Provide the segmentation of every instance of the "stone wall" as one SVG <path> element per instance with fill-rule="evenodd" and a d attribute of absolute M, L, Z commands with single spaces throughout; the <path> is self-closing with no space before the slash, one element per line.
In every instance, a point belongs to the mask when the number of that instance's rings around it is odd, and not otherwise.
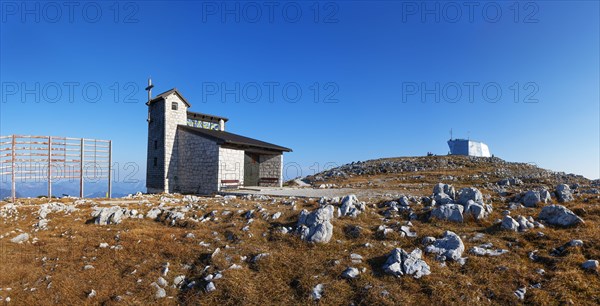
<path fill-rule="evenodd" d="M 282 154 L 270 155 L 261 154 L 259 157 L 259 178 L 279 178 L 279 182 L 271 184 L 267 183 L 261 183 L 261 186 L 275 186 L 282 187 L 282 172 L 283 156 Z"/>
<path fill-rule="evenodd" d="M 218 161 L 219 168 L 218 183 L 220 187 L 220 180 L 238 180 L 240 185 L 243 185 L 244 177 L 244 151 L 242 150 L 220 147 L 219 148 L 219 163 Z"/>
<path fill-rule="evenodd" d="M 189 132 L 179 128 L 177 134 L 178 155 L 180 162 L 178 164 L 178 179 L 176 185 L 172 187 L 182 193 L 205 194 L 210 194 L 218 191 L 218 181 L 219 147 L 214 141 Z"/>
<path fill-rule="evenodd" d="M 178 138 L 176 137 L 178 125 L 186 125 L 187 121 L 187 107 L 177 94 L 172 94 L 165 98 L 165 102 L 155 102 L 158 103 L 164 103 L 165 111 L 165 131 L 164 144 L 165 152 L 164 156 L 165 182 L 165 190 L 170 193 L 177 192 L 182 192 L 175 187 L 178 185 L 178 171 L 179 167 L 178 162 Z M 178 106 L 176 110 L 172 110 L 172 102 L 176 102 Z"/>
<path fill-rule="evenodd" d="M 164 124 L 165 120 L 164 115 L 164 103 L 157 102 L 149 105 L 149 116 L 151 119 L 148 125 L 147 161 L 146 185 L 148 193 L 159 193 L 164 191 Z M 154 161 L 156 159 L 158 165 L 154 166 Z"/>

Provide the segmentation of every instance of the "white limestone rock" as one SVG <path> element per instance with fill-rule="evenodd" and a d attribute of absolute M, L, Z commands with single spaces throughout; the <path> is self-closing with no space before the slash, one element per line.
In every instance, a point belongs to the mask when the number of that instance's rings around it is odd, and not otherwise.
<path fill-rule="evenodd" d="M 152 219 L 156 219 L 157 218 L 159 214 L 161 214 L 162 211 L 163 210 L 157 207 L 153 207 L 146 215 L 146 218 Z"/>
<path fill-rule="evenodd" d="M 586 270 L 598 270 L 599 265 L 599 261 L 597 260 L 587 260 L 582 264 L 582 268 Z"/>
<path fill-rule="evenodd" d="M 341 277 L 347 279 L 353 279 L 357 277 L 360 273 L 358 269 L 353 267 L 348 267 L 347 269 L 342 272 Z"/>
<path fill-rule="evenodd" d="M 324 285 L 322 284 L 317 284 L 312 290 L 311 295 L 311 299 L 317 301 L 321 299 L 324 291 Z"/>
<path fill-rule="evenodd" d="M 503 254 L 508 253 L 509 251 L 505 249 L 493 249 L 493 245 L 490 243 L 486 244 L 484 244 L 476 247 L 472 247 L 469 252 L 475 255 L 482 256 L 499 256 Z"/>
<path fill-rule="evenodd" d="M 216 290 L 216 286 L 215 286 L 214 282 L 209 282 L 206 286 L 205 288 L 206 292 L 212 292 Z"/>
<path fill-rule="evenodd" d="M 454 203 L 454 199 L 448 195 L 444 193 L 438 193 L 433 195 L 433 201 L 434 201 L 436 205 L 442 205 Z"/>
<path fill-rule="evenodd" d="M 446 231 L 443 237 L 435 240 L 431 245 L 426 246 L 425 252 L 437 254 L 444 258 L 441 259 L 450 259 L 456 261 L 460 260 L 465 248 L 463 243 L 461 239 L 458 235 L 451 231 Z"/>
<path fill-rule="evenodd" d="M 353 195 L 348 195 L 342 198 L 341 205 L 339 212 L 340 216 L 349 216 L 355 219 L 361 212 L 365 211 L 365 202 L 359 202 L 356 196 L 352 194 Z"/>
<path fill-rule="evenodd" d="M 331 205 L 327 205 L 316 210 L 311 213 L 304 209 L 300 214 L 298 222 L 298 231 L 302 240 L 318 243 L 328 243 L 332 237 L 333 233 L 333 226 L 330 221 L 333 217 L 334 207 Z"/>
<path fill-rule="evenodd" d="M 517 221 L 513 219 L 510 215 L 506 215 L 503 219 L 501 225 L 502 228 L 505 229 L 517 232 L 519 228 L 519 225 Z"/>
<path fill-rule="evenodd" d="M 483 196 L 481 192 L 476 188 L 472 187 L 467 187 L 469 188 L 463 188 L 459 191 L 458 196 L 458 200 L 457 202 L 463 205 L 467 205 L 468 201 L 471 200 L 476 203 L 483 203 Z"/>
<path fill-rule="evenodd" d="M 573 226 L 584 222 L 585 221 L 570 210 L 565 207 L 561 205 L 548 205 L 550 206 L 545 206 L 539 214 L 538 219 L 542 220 L 552 225 L 564 227 Z"/>
<path fill-rule="evenodd" d="M 21 244 L 28 241 L 29 239 L 29 234 L 27 233 L 22 233 L 18 235 L 10 240 L 12 243 L 16 243 Z"/>
<path fill-rule="evenodd" d="M 492 208 L 491 205 L 479 203 L 474 202 L 473 200 L 469 200 L 465 206 L 464 210 L 465 214 L 469 214 L 470 215 L 476 220 L 482 220 L 488 217 L 491 212 L 492 212 Z"/>
<path fill-rule="evenodd" d="M 542 189 L 538 190 L 530 190 L 521 196 L 520 201 L 525 207 L 537 207 L 540 203 L 542 204 L 546 204 L 550 202 L 551 201 L 551 197 L 549 192 L 545 189 Z"/>
<path fill-rule="evenodd" d="M 102 207 L 104 208 L 95 207 L 91 215 L 94 219 L 94 223 L 99 225 L 120 224 L 124 218 L 127 218 L 128 214 L 126 214 L 127 210 L 118 206 L 114 206 L 110 207 Z"/>
<path fill-rule="evenodd" d="M 520 300 L 524 300 L 526 292 L 526 287 L 520 287 L 522 288 L 518 288 L 514 293 L 516 297 Z"/>
<path fill-rule="evenodd" d="M 439 183 L 435 185 L 433 189 L 433 194 L 444 194 L 448 195 L 451 199 L 454 199 L 456 194 L 455 189 L 453 186 L 448 184 Z"/>
<path fill-rule="evenodd" d="M 569 186 L 565 184 L 561 184 L 557 186 L 555 191 L 558 201 L 562 203 L 567 202 L 573 201 L 574 199 L 573 194 L 572 196 L 571 190 Z"/>
<path fill-rule="evenodd" d="M 454 222 L 463 222 L 463 215 L 464 207 L 459 204 L 445 204 L 437 207 L 431 211 L 431 216 L 439 219 Z"/>
<path fill-rule="evenodd" d="M 396 248 L 389 254 L 385 263 L 383 266 L 383 270 L 387 273 L 398 277 L 404 275 L 411 275 L 417 279 L 423 276 L 431 274 L 430 267 L 422 258 L 422 251 L 418 248 L 409 253 L 400 248 Z"/>

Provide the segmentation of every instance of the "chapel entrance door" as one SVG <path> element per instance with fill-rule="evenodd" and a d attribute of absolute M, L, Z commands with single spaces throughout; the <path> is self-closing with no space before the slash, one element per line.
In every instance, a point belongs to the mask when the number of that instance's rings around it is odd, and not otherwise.
<path fill-rule="evenodd" d="M 244 186 L 258 186 L 259 180 L 259 154 L 253 153 L 245 152 L 244 163 Z"/>

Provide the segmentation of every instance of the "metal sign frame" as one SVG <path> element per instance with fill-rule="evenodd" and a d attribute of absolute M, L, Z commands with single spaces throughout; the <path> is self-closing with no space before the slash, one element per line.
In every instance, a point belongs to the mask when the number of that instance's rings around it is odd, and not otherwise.
<path fill-rule="evenodd" d="M 18 179 L 24 180 L 31 179 L 41 182 L 46 182 L 48 186 L 48 198 L 52 198 L 52 182 L 61 179 L 79 179 L 79 197 L 84 198 L 84 184 L 87 165 L 93 165 L 94 180 L 108 179 L 108 188 L 107 197 L 111 198 L 112 188 L 112 141 L 107 140 L 46 136 L 12 135 L 0 136 L 0 177 L 11 176 L 11 196 L 14 203 L 16 199 L 16 184 Z M 102 165 L 106 165 L 107 173 L 103 172 Z"/>

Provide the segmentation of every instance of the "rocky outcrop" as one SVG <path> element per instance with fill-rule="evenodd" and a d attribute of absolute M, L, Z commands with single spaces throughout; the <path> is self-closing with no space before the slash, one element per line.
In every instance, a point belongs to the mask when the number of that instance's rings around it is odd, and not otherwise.
<path fill-rule="evenodd" d="M 439 206 L 435 208 L 431 211 L 431 216 L 439 219 L 444 220 L 455 222 L 463 222 L 463 216 L 464 206 L 457 204 L 445 204 Z"/>
<path fill-rule="evenodd" d="M 339 216 L 347 216 L 355 218 L 362 212 L 365 210 L 365 202 L 359 202 L 356 196 L 352 194 L 353 195 L 348 195 L 342 198 L 341 205 L 339 211 Z"/>
<path fill-rule="evenodd" d="M 302 240 L 318 243 L 328 243 L 332 237 L 333 231 L 333 226 L 330 221 L 333 217 L 334 208 L 330 205 L 327 205 L 316 210 L 310 213 L 306 210 L 304 210 L 300 213 L 298 223 L 298 231 Z"/>
<path fill-rule="evenodd" d="M 573 201 L 574 199 L 571 190 L 569 186 L 565 184 L 561 184 L 557 186 L 555 191 L 558 201 L 562 203 L 569 202 Z"/>
<path fill-rule="evenodd" d="M 549 224 L 557 226 L 565 227 L 574 226 L 584 222 L 585 221 L 570 210 L 565 207 L 561 205 L 548 205 L 550 206 L 545 206 L 539 214 L 538 219 L 542 220 Z"/>
<path fill-rule="evenodd" d="M 28 241 L 29 239 L 29 234 L 27 233 L 22 233 L 18 235 L 10 240 L 13 243 L 17 243 L 21 244 Z"/>
<path fill-rule="evenodd" d="M 507 230 L 523 232 L 535 228 L 543 228 L 544 226 L 540 223 L 536 221 L 530 216 L 526 218 L 520 215 L 514 219 L 509 215 L 505 215 L 502 221 L 501 226 L 502 228 Z"/>
<path fill-rule="evenodd" d="M 476 203 L 483 203 L 483 197 L 482 193 L 476 188 L 471 187 L 467 188 L 463 188 L 459 191 L 458 198 L 457 202 L 460 204 L 465 205 L 470 201 L 472 201 Z"/>
<path fill-rule="evenodd" d="M 522 202 L 525 207 L 535 207 L 540 203 L 547 204 L 551 199 L 550 194 L 547 190 L 543 189 L 540 190 L 531 190 L 526 192 L 521 198 L 521 204 Z"/>
<path fill-rule="evenodd" d="M 461 239 L 458 235 L 451 231 L 446 231 L 443 237 L 435 240 L 432 244 L 425 247 L 425 252 L 429 253 L 438 254 L 440 260 L 452 260 L 456 261 L 460 260 L 465 248 L 463 243 Z"/>
<path fill-rule="evenodd" d="M 435 205 L 433 210 L 431 212 L 431 216 L 440 219 L 453 222 L 463 222 L 466 216 L 470 216 L 477 220 L 481 220 L 487 218 L 492 211 L 492 206 L 483 202 L 483 194 L 476 188 L 471 187 L 462 189 L 456 194 L 453 187 L 450 185 L 438 183 L 433 189 L 432 204 Z"/>
<path fill-rule="evenodd" d="M 385 263 L 383 266 L 383 270 L 387 273 L 396 276 L 411 275 L 415 278 L 419 278 L 423 276 L 431 274 L 430 267 L 422 258 L 422 251 L 418 248 L 409 253 L 400 248 L 396 248 L 389 254 Z"/>
<path fill-rule="evenodd" d="M 128 217 L 127 213 L 127 209 L 122 208 L 118 206 L 112 206 L 114 207 L 95 208 L 91 215 L 93 218 L 93 223 L 96 224 L 101 225 L 118 224 L 122 222 L 122 220 Z"/>
<path fill-rule="evenodd" d="M 469 252 L 475 255 L 482 256 L 499 256 L 503 254 L 508 253 L 508 250 L 504 249 L 494 249 L 492 243 L 488 243 L 473 247 L 472 247 Z"/>

